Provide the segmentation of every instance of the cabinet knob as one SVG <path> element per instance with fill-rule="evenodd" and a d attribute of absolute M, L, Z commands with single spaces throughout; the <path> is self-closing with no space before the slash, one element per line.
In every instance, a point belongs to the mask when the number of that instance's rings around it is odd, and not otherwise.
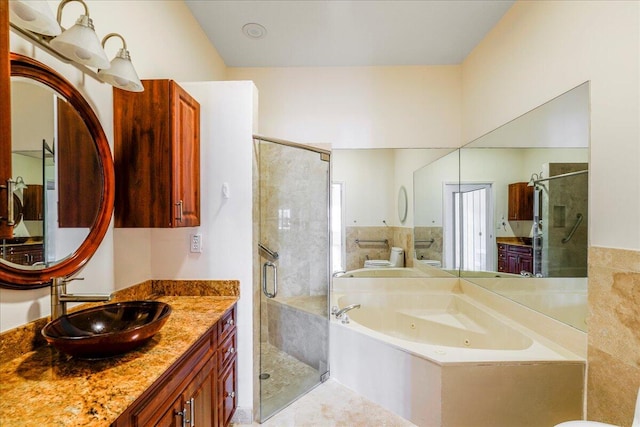
<path fill-rule="evenodd" d="M 228 354 L 233 354 L 235 351 L 234 347 L 230 347 L 227 351 Z"/>
<path fill-rule="evenodd" d="M 233 326 L 234 324 L 234 320 L 232 319 L 230 319 L 226 321 L 226 324 L 230 326 Z"/>
<path fill-rule="evenodd" d="M 231 392 L 227 392 L 226 397 L 230 398 L 234 398 L 235 396 L 235 392 L 233 391 L 229 391 Z"/>

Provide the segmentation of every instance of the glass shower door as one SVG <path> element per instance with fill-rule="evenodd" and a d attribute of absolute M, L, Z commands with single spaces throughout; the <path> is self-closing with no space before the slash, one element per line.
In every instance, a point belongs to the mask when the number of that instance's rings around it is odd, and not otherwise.
<path fill-rule="evenodd" d="M 260 421 L 264 421 L 320 383 L 328 373 L 328 330 L 329 264 L 329 153 L 295 144 L 254 139 L 258 177 L 254 182 L 258 187 L 258 238 L 257 247 L 259 263 L 255 277 L 259 277 L 260 317 L 259 391 Z"/>

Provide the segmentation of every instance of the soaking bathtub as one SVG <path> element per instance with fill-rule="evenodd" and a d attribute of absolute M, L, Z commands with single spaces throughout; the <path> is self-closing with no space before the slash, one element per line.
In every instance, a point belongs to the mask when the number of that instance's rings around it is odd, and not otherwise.
<path fill-rule="evenodd" d="M 424 277 L 451 277 L 451 273 L 439 269 L 434 267 L 430 270 L 417 268 L 405 267 L 392 267 L 388 268 L 362 268 L 348 271 L 339 277 L 345 278 L 366 277 L 404 277 L 409 278 Z"/>
<path fill-rule="evenodd" d="M 586 338 L 531 310 L 519 313 L 523 308 L 514 303 L 500 300 L 492 302 L 493 298 L 500 298 L 473 284 L 457 278 L 350 278 L 333 280 L 332 304 L 341 309 L 353 303 L 361 307 L 347 311 L 348 323 L 331 316 L 331 374 L 335 379 L 381 405 L 420 426 L 498 427 L 503 426 L 543 426 L 582 416 L 585 366 L 585 357 L 573 348 L 568 349 L 553 340 L 564 335 L 571 344 Z M 544 331 L 553 327 L 555 335 L 545 336 Z M 506 314 L 531 325 L 525 326 Z"/>

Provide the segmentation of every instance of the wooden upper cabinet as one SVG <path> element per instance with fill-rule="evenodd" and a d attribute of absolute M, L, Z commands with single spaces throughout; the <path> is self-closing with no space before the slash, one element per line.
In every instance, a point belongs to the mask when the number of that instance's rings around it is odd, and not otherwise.
<path fill-rule="evenodd" d="M 509 184 L 509 188 L 508 192 L 509 196 L 508 205 L 508 220 L 512 221 L 513 220 L 521 221 L 526 220 L 533 220 L 533 187 L 528 185 L 526 182 L 519 182 L 517 183 Z"/>
<path fill-rule="evenodd" d="M 58 178 L 58 220 L 60 228 L 91 228 L 97 217 L 101 200 L 103 196 L 97 189 L 101 189 L 103 185 L 98 156 L 92 136 L 78 112 L 64 100 L 57 98 L 57 128 L 58 142 L 57 146 Z"/>
<path fill-rule="evenodd" d="M 115 227 L 191 227 L 200 225 L 200 104 L 172 80 L 143 80 L 144 92 L 140 93 L 129 92 L 114 88 L 114 120 L 116 185 L 115 208 Z"/>
<path fill-rule="evenodd" d="M 6 217 L 8 212 L 7 199 L 7 189 L 1 187 L 7 185 L 7 180 L 12 176 L 11 167 L 11 124 L 10 101 L 10 66 L 9 43 L 9 21 L 8 2 L 3 0 L 0 3 L 0 239 L 13 237 L 13 227 L 7 225 Z"/>
<path fill-rule="evenodd" d="M 29 184 L 27 188 L 23 190 L 23 219 L 27 221 L 40 221 L 44 220 L 44 194 L 43 185 Z"/>

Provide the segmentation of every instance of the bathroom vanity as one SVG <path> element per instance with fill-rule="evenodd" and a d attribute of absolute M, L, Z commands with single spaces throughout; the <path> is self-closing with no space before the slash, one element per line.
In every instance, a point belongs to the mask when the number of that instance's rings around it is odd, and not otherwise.
<path fill-rule="evenodd" d="M 162 330 L 148 343 L 138 349 L 115 358 L 92 360 L 73 359 L 48 346 L 41 346 L 0 364 L 0 426 L 24 426 L 27 419 L 32 425 L 50 425 L 54 423 L 62 425 L 128 426 L 183 425 L 188 421 L 193 425 L 212 426 L 225 426 L 229 424 L 237 403 L 236 308 L 237 296 L 159 296 L 158 300 L 170 304 L 173 312 Z"/>
<path fill-rule="evenodd" d="M 498 238 L 497 246 L 498 260 L 498 272 L 519 274 L 524 271 L 529 273 L 533 273 L 533 249 L 530 238 Z"/>
<path fill-rule="evenodd" d="M 234 305 L 175 363 L 120 416 L 112 426 L 117 427 L 127 426 L 180 425 L 225 426 L 229 424 L 236 406 L 237 375 L 236 360 L 236 311 Z"/>

